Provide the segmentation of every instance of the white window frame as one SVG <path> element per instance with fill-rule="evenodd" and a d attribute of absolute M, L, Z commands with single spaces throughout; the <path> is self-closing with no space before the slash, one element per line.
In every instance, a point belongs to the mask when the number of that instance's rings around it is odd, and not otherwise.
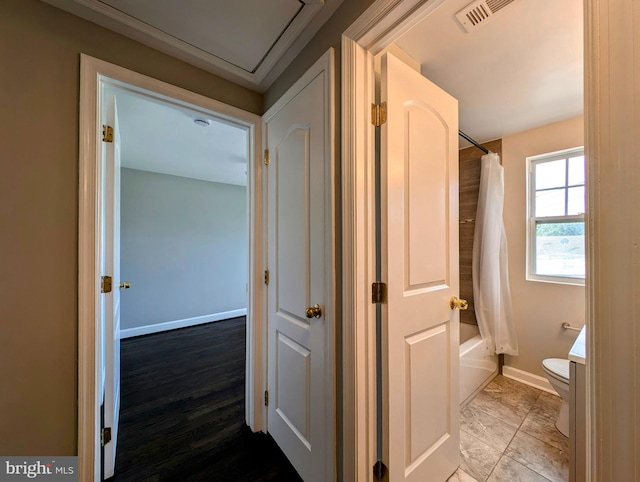
<path fill-rule="evenodd" d="M 527 254 L 526 279 L 530 281 L 534 281 L 584 286 L 585 282 L 585 277 L 540 275 L 534 272 L 536 264 L 536 224 L 539 220 L 543 220 L 547 222 L 569 222 L 573 220 L 585 222 L 585 213 L 577 215 L 553 216 L 535 217 L 535 185 L 534 166 L 542 162 L 548 162 L 575 157 L 581 155 L 585 155 L 585 150 L 583 146 L 559 151 L 528 157 L 526 158 L 527 164 L 527 237 Z M 586 181 L 586 167 L 585 170 L 585 191 L 587 186 Z M 586 259 L 586 249 L 585 251 L 585 261 Z"/>

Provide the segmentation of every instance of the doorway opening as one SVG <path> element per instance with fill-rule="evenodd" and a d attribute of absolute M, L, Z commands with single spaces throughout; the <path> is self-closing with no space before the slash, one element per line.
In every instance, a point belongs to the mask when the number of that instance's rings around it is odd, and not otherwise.
<path fill-rule="evenodd" d="M 189 106 L 177 106 L 154 96 L 152 92 L 138 92 L 105 85 L 103 106 L 112 95 L 117 114 L 117 130 L 120 155 L 119 209 L 116 217 L 119 247 L 120 281 L 120 343 L 114 343 L 114 356 L 106 349 L 105 363 L 112 364 L 119 379 L 109 384 L 111 366 L 105 367 L 105 427 L 111 427 L 112 444 L 116 444 L 115 455 L 105 446 L 105 477 L 113 474 L 116 481 L 179 474 L 183 477 L 204 477 L 208 474 L 242 474 L 243 467 L 252 467 L 256 478 L 263 470 L 276 473 L 288 464 L 266 434 L 255 435 L 246 427 L 245 404 L 248 228 L 247 157 L 251 148 L 247 127 L 208 115 Z M 115 414 L 109 405 L 112 387 L 118 388 Z M 254 466 L 245 460 L 262 453 L 270 455 Z M 111 331 L 106 319 L 105 332 Z"/>
<path fill-rule="evenodd" d="M 345 413 L 354 413 L 353 425 L 347 420 L 344 433 L 346 452 L 344 457 L 346 473 L 364 474 L 361 470 L 375 466 L 380 454 L 376 436 L 370 432 L 354 430 L 354 427 L 375 427 L 377 410 L 375 387 L 379 380 L 369 374 L 375 371 L 375 358 L 371 356 L 376 339 L 374 318 L 375 310 L 365 304 L 358 288 L 382 281 L 375 278 L 375 214 L 375 177 L 373 173 L 375 154 L 375 133 L 367 107 L 377 103 L 375 89 L 376 83 L 375 56 L 409 33 L 420 21 L 439 12 L 453 2 L 428 1 L 394 2 L 386 7 L 385 12 L 394 12 L 385 16 L 381 11 L 372 8 L 355 23 L 343 36 L 343 84 L 346 91 L 343 112 L 343 156 L 345 190 L 342 197 L 345 203 L 343 231 L 345 264 L 353 263 L 356 271 L 344 280 L 344 318 L 353 320 L 353 324 L 345 327 L 345 379 L 363 380 L 363 385 L 350 390 L 345 384 Z M 582 73 L 580 70 L 577 83 L 578 96 L 581 100 Z M 443 41 L 435 31 L 441 26 L 437 24 L 434 28 L 438 43 Z M 426 49 L 432 47 L 421 38 L 422 45 Z M 462 128 L 473 137 L 479 137 L 467 128 Z M 501 136 L 477 139 L 483 141 L 489 141 Z M 404 463 L 396 459 L 396 470 Z M 582 47 L 581 34 L 577 46 Z M 452 60 L 453 50 L 447 60 Z M 518 7 L 517 1 L 510 8 Z M 407 481 L 410 470 L 407 466 Z M 491 27 L 489 22 L 483 29 Z M 559 322 L 556 331 L 561 327 Z"/>
<path fill-rule="evenodd" d="M 100 480 L 102 448 L 100 443 L 101 435 L 107 448 L 109 435 L 114 445 L 118 429 L 103 431 L 100 417 L 102 402 L 112 405 L 111 412 L 117 416 L 118 387 L 119 375 L 113 357 L 117 356 L 120 337 L 114 313 L 118 314 L 120 287 L 128 296 L 135 288 L 135 283 L 120 278 L 117 246 L 120 240 L 116 215 L 120 194 L 119 170 L 113 169 L 120 141 L 112 123 L 117 110 L 114 92 L 122 96 L 123 104 L 145 101 L 154 106 L 167 105 L 193 129 L 202 129 L 193 121 L 217 123 L 223 128 L 231 129 L 242 142 L 231 165 L 241 157 L 246 164 L 238 166 L 237 178 L 244 179 L 244 193 L 234 193 L 245 202 L 240 210 L 244 212 L 243 220 L 234 219 L 236 231 L 244 233 L 244 241 L 226 243 L 245 264 L 234 269 L 244 281 L 235 294 L 236 304 L 246 302 L 244 307 L 217 308 L 218 318 L 229 318 L 246 314 L 246 371 L 244 420 L 252 431 L 263 430 L 264 410 L 262 404 L 264 355 L 262 285 L 262 193 L 260 152 L 261 137 L 259 117 L 224 104 L 84 55 L 81 60 L 81 107 L 79 271 L 79 435 L 80 477 L 84 480 Z M 150 200 L 155 190 L 156 205 L 168 196 L 168 186 L 156 186 L 136 201 L 135 197 L 145 190 L 144 185 L 155 182 L 166 183 L 172 176 L 182 183 L 189 182 L 184 172 L 153 174 L 141 169 L 133 169 L 125 164 L 126 174 L 125 188 L 129 190 L 134 206 Z M 124 326 L 132 334 L 141 334 L 203 322 L 212 316 L 174 315 L 163 324 L 148 323 L 137 326 Z M 161 117 L 153 112 L 154 119 L 133 122 L 142 128 Z M 150 248 L 138 246 L 139 252 L 134 257 L 139 261 Z M 190 252 L 188 245 L 181 248 L 173 242 L 174 259 L 180 250 Z M 142 308 L 148 310 L 163 301 L 142 303 Z M 192 194 L 199 190 L 191 185 L 182 190 Z M 150 149 L 149 143 L 141 142 L 141 148 Z M 156 292 L 163 289 L 159 286 L 152 290 L 153 300 Z M 115 142 L 108 142 L 111 132 L 115 135 Z M 171 308 L 166 306 L 160 310 L 166 314 Z M 141 280 L 149 273 L 138 272 Z M 144 284 L 153 282 L 151 275 Z M 182 211 L 173 217 L 180 218 Z"/>
<path fill-rule="evenodd" d="M 552 2 L 515 1 L 503 7 L 476 29 L 467 32 L 455 14 L 467 4 L 462 0 L 444 3 L 393 42 L 392 47 L 405 55 L 405 63 L 458 100 L 459 129 L 487 146 L 500 159 L 491 171 L 503 174 L 503 180 L 487 187 L 488 158 L 481 159 L 483 152 L 476 148 L 460 152 L 459 179 L 460 297 L 469 300 L 470 310 L 460 312 L 461 331 L 481 330 L 460 339 L 460 396 L 460 472 L 478 479 L 498 479 L 508 469 L 527 477 L 543 476 L 555 480 L 568 480 L 571 467 L 569 456 L 576 434 L 560 433 L 555 422 L 568 401 L 547 382 L 543 368 L 545 359 L 563 359 L 567 370 L 566 384 L 568 388 L 569 354 L 579 333 L 561 328 L 562 320 L 568 319 L 579 329 L 585 324 L 585 296 L 583 287 L 585 268 L 584 218 L 580 225 L 583 235 L 574 237 L 564 224 L 550 224 L 552 215 L 585 213 L 585 155 L 569 155 L 552 166 L 563 167 L 572 156 L 571 191 L 558 188 L 559 180 L 540 170 L 536 182 L 556 189 L 532 194 L 528 161 L 529 157 L 552 152 L 562 158 L 568 150 L 584 147 L 583 57 L 583 6 L 580 0 L 564 3 L 564 10 L 556 19 L 548 14 L 558 6 Z M 557 227 L 554 236 L 541 236 L 539 254 L 561 265 L 580 264 L 581 281 L 578 275 L 563 277 L 560 269 L 557 278 L 533 281 L 526 271 L 527 258 L 533 251 L 525 227 L 532 213 L 526 196 L 538 197 L 538 221 L 546 227 Z M 506 262 L 490 265 L 489 257 L 475 256 L 481 262 L 472 266 L 473 251 L 493 237 L 486 224 L 487 210 L 499 209 L 497 226 L 502 221 L 509 249 L 498 249 Z M 511 288 L 511 294 L 494 297 L 481 294 L 475 305 L 472 295 L 480 280 L 489 276 Z M 504 363 L 497 378 L 498 358 L 485 356 L 484 350 L 500 337 L 504 349 L 490 347 L 490 353 L 504 351 Z M 557 202 L 548 198 L 562 191 L 571 194 Z M 482 468 L 471 452 L 484 451 Z M 534 30 L 523 29 L 524 19 L 539 27 Z M 508 297 L 510 306 L 491 302 Z M 562 299 L 565 305 L 559 306 L 552 299 Z M 503 436 L 493 437 L 498 426 Z M 460 137 L 460 149 L 468 146 Z M 491 190 L 483 200 L 478 197 Z"/>

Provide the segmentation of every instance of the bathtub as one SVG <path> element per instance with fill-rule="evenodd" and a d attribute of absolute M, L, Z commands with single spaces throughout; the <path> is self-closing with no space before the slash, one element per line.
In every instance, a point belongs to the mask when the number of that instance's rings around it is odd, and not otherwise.
<path fill-rule="evenodd" d="M 460 396 L 461 405 L 465 405 L 468 401 L 487 385 L 498 374 L 498 355 L 485 356 L 483 342 L 479 333 L 478 326 L 460 323 Z"/>

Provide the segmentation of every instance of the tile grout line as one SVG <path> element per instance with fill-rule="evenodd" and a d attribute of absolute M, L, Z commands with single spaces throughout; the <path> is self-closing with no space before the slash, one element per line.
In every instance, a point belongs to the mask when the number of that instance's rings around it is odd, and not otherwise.
<path fill-rule="evenodd" d="M 481 406 L 476 408 L 485 415 L 500 421 L 516 429 L 513 435 L 510 439 L 505 449 L 501 452 L 500 457 L 487 476 L 482 482 L 486 482 L 494 472 L 500 461 L 504 456 L 510 459 L 546 480 L 552 482 L 552 481 L 542 474 L 530 467 L 529 467 L 506 455 L 508 449 L 518 433 L 522 433 L 530 436 L 554 449 L 562 450 L 535 436 L 522 429 L 522 427 L 527 418 L 531 413 L 536 405 L 539 401 L 542 395 L 542 391 L 540 391 L 522 419 L 517 427 L 515 427 L 485 411 Z M 459 429 L 470 436 L 484 443 L 481 439 L 463 429 Z M 486 394 L 498 403 L 503 403 L 498 398 L 489 393 Z M 468 402 L 471 403 L 473 399 Z"/>
<path fill-rule="evenodd" d="M 502 455 L 511 458 L 506 453 L 517 434 L 522 432 L 523 433 L 531 436 L 537 440 L 539 440 L 537 437 L 533 437 L 533 436 L 522 429 L 523 424 L 527 418 L 531 413 L 533 409 L 538 402 L 541 396 L 541 392 L 528 410 L 510 441 L 504 451 Z M 513 459 L 517 463 L 530 470 L 541 477 L 552 482 L 548 478 L 541 474 L 536 470 Z M 545 441 L 540 440 L 542 442 L 549 446 L 553 447 Z M 496 465 L 493 469 L 491 473 L 495 470 Z"/>
<path fill-rule="evenodd" d="M 519 426 L 518 426 L 504 449 L 501 453 L 500 457 L 488 475 L 483 482 L 486 482 L 491 476 L 495 470 L 498 465 L 500 461 L 503 457 L 509 457 L 505 455 L 512 442 L 516 435 L 520 430 L 520 428 L 524 422 L 531 411 L 531 407 L 521 422 Z M 508 425 L 509 424 L 499 419 L 484 411 L 482 408 L 478 407 L 478 411 L 479 410 L 485 414 Z M 536 401 L 537 404 L 537 398 Z"/>
<path fill-rule="evenodd" d="M 461 429 L 460 428 L 460 432 L 464 432 L 464 433 L 485 445 L 496 451 L 498 451 L 498 450 L 492 447 L 487 444 L 481 439 L 465 430 Z M 491 470 L 491 471 L 484 480 L 477 482 L 486 482 L 486 481 L 491 474 L 495 468 L 495 467 L 500 459 L 502 457 L 503 453 L 501 453 L 500 457 L 494 466 Z M 471 476 L 475 478 L 473 475 Z"/>
<path fill-rule="evenodd" d="M 565 452 L 564 449 L 555 446 L 551 444 L 547 441 L 523 429 L 522 430 L 522 426 L 526 420 L 533 410 L 533 409 L 538 402 L 542 396 L 543 392 L 538 395 L 538 397 L 527 413 L 526 417 L 522 421 L 516 432 L 510 441 L 509 445 L 517 433 L 521 432 L 545 444 L 552 448 L 560 451 Z M 554 423 L 554 427 L 557 431 L 557 428 Z M 541 473 L 540 475 L 544 477 Z"/>

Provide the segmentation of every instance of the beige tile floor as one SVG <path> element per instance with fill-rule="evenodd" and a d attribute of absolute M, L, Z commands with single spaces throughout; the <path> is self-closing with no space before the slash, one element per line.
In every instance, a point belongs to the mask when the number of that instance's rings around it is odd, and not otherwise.
<path fill-rule="evenodd" d="M 461 463 L 457 472 L 449 478 L 449 482 L 563 482 L 568 480 L 569 453 L 568 439 L 555 429 L 555 422 L 561 406 L 561 398 L 499 375 L 460 411 L 460 440 Z"/>

